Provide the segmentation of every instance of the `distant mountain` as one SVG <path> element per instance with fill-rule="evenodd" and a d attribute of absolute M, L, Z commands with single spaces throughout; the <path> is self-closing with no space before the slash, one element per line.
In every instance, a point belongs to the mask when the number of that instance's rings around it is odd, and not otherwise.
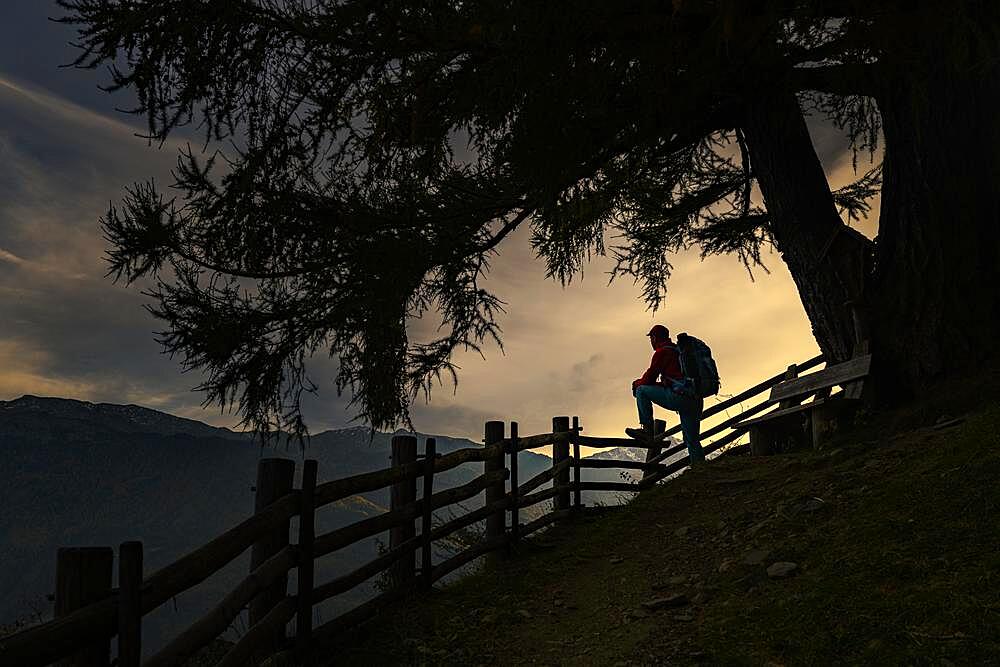
<path fill-rule="evenodd" d="M 13 401 L 0 401 L 0 420 L 4 420 L 3 426 L 6 432 L 13 429 L 15 423 L 27 424 L 34 428 L 38 426 L 34 419 L 44 420 L 47 425 L 61 429 L 98 424 L 107 429 L 112 429 L 124 433 L 157 433 L 163 435 L 188 435 L 196 437 L 215 437 L 237 439 L 245 439 L 245 434 L 234 432 L 225 428 L 214 427 L 195 420 L 179 417 L 155 410 L 135 405 L 123 405 L 103 403 L 93 403 L 70 399 L 26 395 Z"/>
<path fill-rule="evenodd" d="M 616 447 L 614 448 L 595 453 L 589 458 L 609 460 L 623 460 L 637 462 L 645 462 L 646 458 L 647 450 L 639 448 Z M 678 444 L 674 439 L 668 437 L 664 442 L 663 450 Z"/>
<path fill-rule="evenodd" d="M 262 457 L 305 458 L 297 447 L 263 449 L 245 434 L 133 405 L 96 404 L 75 400 L 28 396 L 0 403 L 0 481 L 4 489 L 4 508 L 0 521 L 0 625 L 34 611 L 51 612 L 45 596 L 54 590 L 56 549 L 63 546 L 117 545 L 136 538 L 144 542 L 146 573 L 162 567 L 247 518 L 252 511 L 257 461 Z M 312 437 L 305 456 L 318 459 L 320 482 L 388 467 L 392 434 L 374 432 L 358 427 L 323 432 Z M 226 569 L 146 618 L 144 646 L 154 649 L 192 622 L 228 591 L 247 573 L 249 557 L 245 554 Z M 317 530 L 321 533 L 384 511 L 389 502 L 387 490 L 344 499 L 317 512 Z M 355 568 L 378 554 L 378 539 L 373 539 L 326 556 L 318 562 L 317 581 L 321 582 Z M 371 582 L 319 609 L 328 618 L 372 595 Z M 482 472 L 481 466 L 464 465 L 435 477 L 437 488 L 463 484 Z M 523 451 L 518 458 L 522 481 L 551 466 L 550 457 Z M 435 436 L 439 453 L 482 445 L 466 439 Z M 618 470 L 584 470 L 585 479 L 618 481 Z M 644 451 L 623 449 L 613 455 L 597 454 L 602 458 L 644 458 Z M 615 494 L 584 494 L 605 504 L 617 502 Z M 467 503 L 472 507 L 482 503 L 482 496 Z"/>

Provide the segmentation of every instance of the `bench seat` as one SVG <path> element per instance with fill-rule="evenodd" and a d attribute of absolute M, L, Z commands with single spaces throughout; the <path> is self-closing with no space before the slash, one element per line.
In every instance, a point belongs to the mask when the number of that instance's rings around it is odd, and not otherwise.
<path fill-rule="evenodd" d="M 785 450 L 803 443 L 818 446 L 837 428 L 841 419 L 860 405 L 865 381 L 870 371 L 871 357 L 870 353 L 801 377 L 791 377 L 772 388 L 768 402 L 776 404 L 779 408 L 762 416 L 742 422 L 734 427 L 750 431 L 750 447 L 752 455 L 763 455 Z M 841 386 L 843 390 L 835 395 L 828 396 L 833 386 Z M 808 403 L 801 402 L 815 395 L 815 400 Z"/>
<path fill-rule="evenodd" d="M 767 455 L 790 448 L 781 445 L 782 436 L 786 440 L 799 440 L 815 446 L 820 446 L 832 432 L 837 429 L 840 419 L 861 405 L 861 399 L 845 397 L 842 392 L 831 397 L 777 410 L 760 417 L 741 423 L 740 426 L 750 431 L 751 451 L 752 455 Z"/>
<path fill-rule="evenodd" d="M 738 426 L 744 428 L 748 428 L 754 425 L 800 413 L 813 410 L 829 403 L 837 403 L 844 402 L 851 403 L 856 402 L 860 399 L 848 399 L 839 394 L 835 396 L 772 411 L 760 417 L 741 422 Z"/>

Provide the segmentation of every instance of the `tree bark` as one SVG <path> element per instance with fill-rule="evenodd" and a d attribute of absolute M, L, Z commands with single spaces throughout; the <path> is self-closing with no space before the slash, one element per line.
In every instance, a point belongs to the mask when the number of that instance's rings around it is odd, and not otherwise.
<path fill-rule="evenodd" d="M 791 273 L 821 349 L 832 360 L 850 357 L 856 337 L 869 339 L 882 400 L 905 399 L 932 386 L 944 374 L 959 374 L 997 356 L 995 350 L 1000 320 L 1000 201 L 994 193 L 1000 182 L 1000 126 L 995 117 L 995 101 L 1000 97 L 1000 7 L 995 3 L 925 3 L 894 14 L 891 22 L 876 27 L 884 42 L 877 63 L 866 68 L 882 114 L 885 149 L 879 235 L 874 246 L 841 222 L 794 96 L 762 85 L 756 95 L 749 95 L 744 124 L 752 165 L 770 215 L 773 239 Z"/>
<path fill-rule="evenodd" d="M 996 191 L 1000 180 L 1000 128 L 996 120 L 995 100 L 1000 99 L 1000 49 L 994 40 L 977 40 L 973 32 L 983 25 L 995 25 L 996 16 L 984 16 L 961 27 L 969 35 L 952 35 L 944 53 L 925 53 L 915 44 L 912 52 L 921 56 L 884 64 L 879 98 L 886 144 L 883 188 L 873 301 L 877 311 L 872 335 L 884 370 L 892 372 L 898 388 L 920 391 L 944 374 L 963 370 L 994 355 L 1000 310 L 1000 212 Z M 966 57 L 955 57 L 955 48 L 961 48 Z"/>
<path fill-rule="evenodd" d="M 775 245 L 789 269 L 821 350 L 830 360 L 842 361 L 852 357 L 857 337 L 853 310 L 863 303 L 867 260 L 872 243 L 843 223 L 837 211 L 824 171 L 813 146 L 797 100 L 793 93 L 779 90 L 767 90 L 747 102 L 743 127 L 751 157 L 752 169 L 758 182 L 771 220 L 770 229 Z"/>

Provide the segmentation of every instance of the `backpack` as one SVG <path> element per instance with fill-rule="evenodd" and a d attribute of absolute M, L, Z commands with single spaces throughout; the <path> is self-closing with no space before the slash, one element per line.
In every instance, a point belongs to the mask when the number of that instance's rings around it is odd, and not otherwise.
<path fill-rule="evenodd" d="M 702 340 L 681 332 L 677 337 L 677 346 L 681 369 L 685 377 L 690 379 L 694 386 L 694 393 L 702 399 L 717 394 L 720 388 L 720 380 L 716 364 L 712 357 L 710 348 Z"/>

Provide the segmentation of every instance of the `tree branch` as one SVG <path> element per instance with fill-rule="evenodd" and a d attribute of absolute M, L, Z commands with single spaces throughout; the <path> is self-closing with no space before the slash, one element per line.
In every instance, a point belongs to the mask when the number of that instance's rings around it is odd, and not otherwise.
<path fill-rule="evenodd" d="M 505 224 L 489 241 L 482 245 L 475 248 L 474 252 L 481 254 L 488 252 L 496 247 L 507 235 L 513 231 L 533 212 L 534 208 L 525 208 L 516 216 Z"/>
<path fill-rule="evenodd" d="M 302 268 L 294 270 L 267 273 L 263 272 L 240 270 L 215 264 L 201 259 L 173 244 L 171 251 L 183 259 L 194 264 L 202 269 L 235 277 L 262 280 L 282 279 L 301 276 L 322 267 L 310 268 Z"/>
<path fill-rule="evenodd" d="M 869 97 L 875 97 L 877 93 L 876 74 L 877 65 L 847 64 L 813 67 L 793 67 L 789 75 L 789 79 L 795 91 L 812 90 L 840 95 L 861 95 Z"/>
<path fill-rule="evenodd" d="M 745 137 L 741 128 L 736 128 L 735 132 L 741 155 L 741 160 L 744 176 L 744 186 L 742 198 L 742 204 L 741 217 L 746 218 L 749 214 L 751 203 L 752 185 L 753 179 L 751 171 L 751 161 L 749 149 L 746 143 Z"/>

